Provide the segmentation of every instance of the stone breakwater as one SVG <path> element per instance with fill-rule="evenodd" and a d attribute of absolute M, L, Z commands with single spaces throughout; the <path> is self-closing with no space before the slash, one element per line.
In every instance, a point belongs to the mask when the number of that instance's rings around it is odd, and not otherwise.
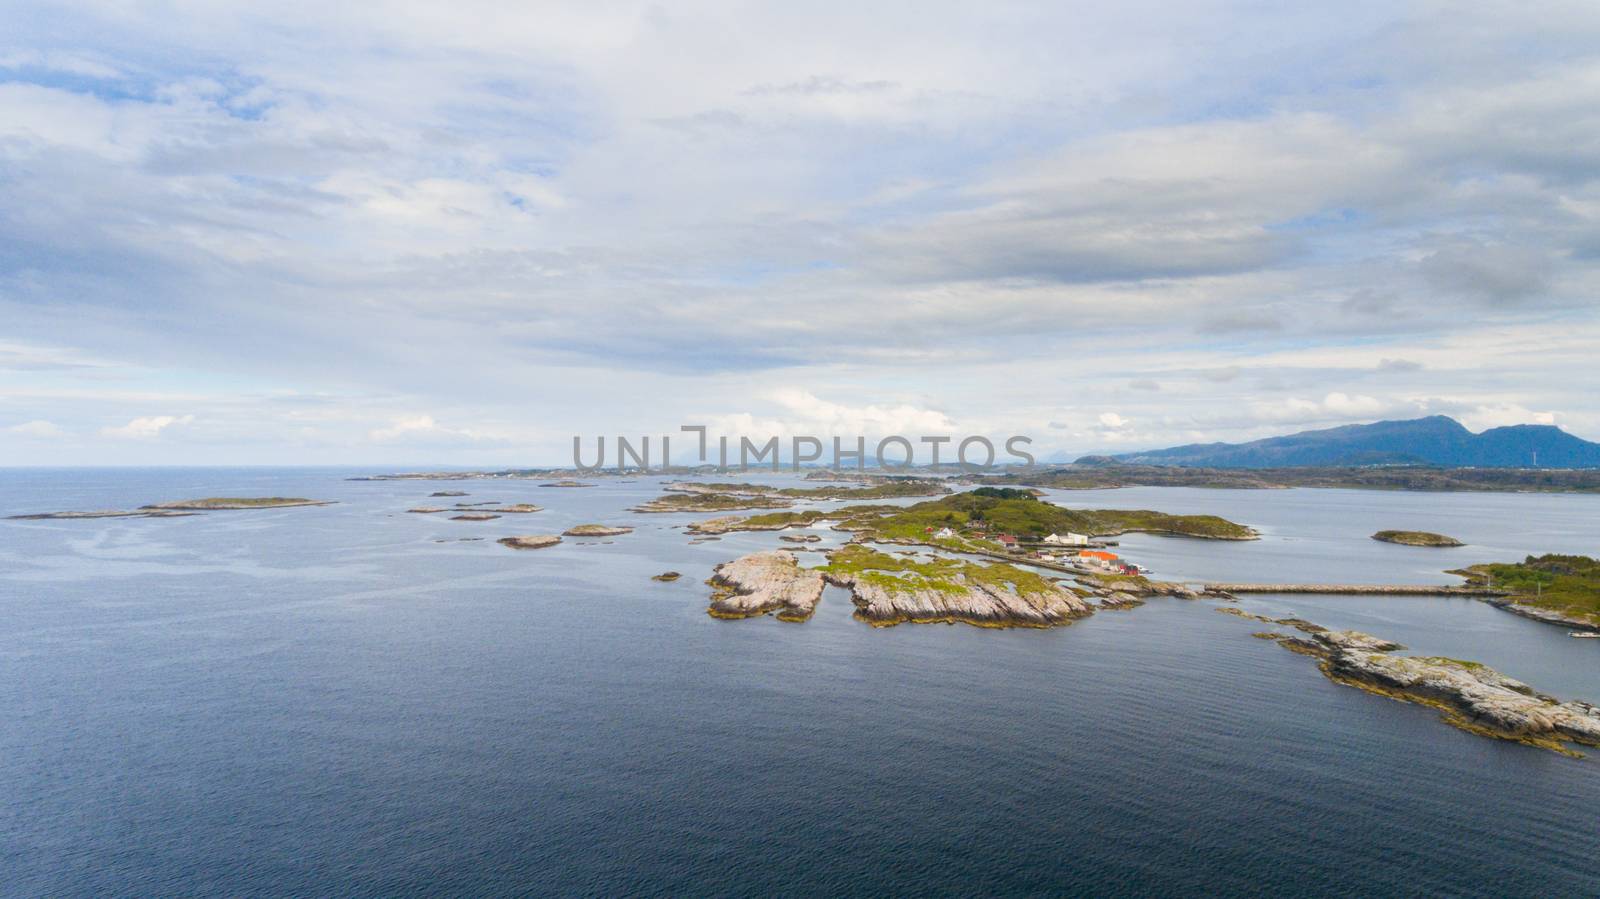
<path fill-rule="evenodd" d="M 718 565 L 708 583 L 715 589 L 708 611 L 713 618 L 739 619 L 774 613 L 782 621 L 803 622 L 812 616 L 823 592 L 824 582 L 819 572 L 799 567 L 797 557 L 787 552 L 773 551 L 755 553 Z"/>
<path fill-rule="evenodd" d="M 1571 755 L 1580 755 L 1567 744 L 1600 746 L 1600 708 L 1587 702 L 1558 700 L 1479 663 L 1442 657 L 1411 657 L 1391 654 L 1405 646 L 1356 631 L 1332 631 L 1299 619 L 1270 619 L 1233 609 L 1223 610 L 1242 617 L 1290 626 L 1304 635 L 1259 633 L 1294 651 L 1321 659 L 1320 669 L 1330 680 L 1390 698 L 1437 708 L 1448 724 L 1479 735 L 1523 743 Z"/>
<path fill-rule="evenodd" d="M 1215 594 L 1264 593 L 1438 596 L 1503 596 L 1504 592 L 1471 585 L 1365 585 L 1343 584 L 1261 584 L 1239 583 L 1208 583 L 1204 585 L 1205 592 Z"/>

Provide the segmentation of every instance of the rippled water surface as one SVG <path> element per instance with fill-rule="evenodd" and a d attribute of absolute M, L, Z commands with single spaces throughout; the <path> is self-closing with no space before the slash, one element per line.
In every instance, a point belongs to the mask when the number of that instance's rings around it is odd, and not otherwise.
<path fill-rule="evenodd" d="M 521 482 L 353 482 L 347 470 L 0 471 L 0 514 L 113 507 L 207 495 L 301 495 L 339 501 L 333 506 L 126 520 L 0 522 L 0 893 L 22 894 L 586 893 L 591 894 L 1179 893 L 1593 895 L 1600 891 L 1600 764 L 1460 733 L 1429 711 L 1330 684 L 1309 660 L 1249 636 L 1255 624 L 1215 613 L 1215 603 L 1160 600 L 1045 632 L 917 625 L 875 630 L 851 619 L 848 598 L 831 588 L 811 623 L 719 622 L 704 615 L 710 567 L 747 550 L 779 545 L 775 534 L 741 534 L 694 546 L 677 526 L 704 516 L 628 514 L 626 507 L 658 494 L 658 478 L 565 490 Z M 1218 513 L 1261 528 L 1264 540 L 1234 544 L 1127 535 L 1121 551 L 1167 578 L 1267 581 L 1448 582 L 1442 568 L 1551 550 L 1595 553 L 1600 497 L 1140 489 L 1055 493 L 1060 503 Z M 1600 700 L 1600 647 L 1468 599 L 1258 596 L 1246 608 L 1380 633 L 1427 653 L 1477 658 L 1560 696 Z M 475 523 L 404 513 L 439 488 L 468 490 L 466 501 L 536 502 L 547 511 Z M 634 523 L 635 534 L 517 553 L 492 542 L 505 534 L 553 533 L 580 522 Z M 1442 530 L 1474 545 L 1453 551 L 1397 547 L 1366 539 L 1384 527 Z M 685 573 L 675 584 L 648 579 L 666 568 Z"/>

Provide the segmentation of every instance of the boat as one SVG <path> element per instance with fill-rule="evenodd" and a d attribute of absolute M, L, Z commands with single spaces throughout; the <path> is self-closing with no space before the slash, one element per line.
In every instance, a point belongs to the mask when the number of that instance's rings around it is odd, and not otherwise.
<path fill-rule="evenodd" d="M 1600 638 L 1600 632 L 1586 631 L 1574 631 L 1569 633 L 1569 637 L 1582 638 Z"/>

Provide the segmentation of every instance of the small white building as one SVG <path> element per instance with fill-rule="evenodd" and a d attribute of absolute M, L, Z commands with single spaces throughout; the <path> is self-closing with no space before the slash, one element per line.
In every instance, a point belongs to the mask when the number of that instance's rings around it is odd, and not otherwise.
<path fill-rule="evenodd" d="M 1046 537 L 1043 542 L 1047 544 L 1063 546 L 1088 546 L 1089 538 L 1085 535 L 1070 532 L 1064 536 L 1053 533 Z"/>
<path fill-rule="evenodd" d="M 955 532 L 949 527 L 943 527 L 934 535 L 938 538 L 951 538 L 955 536 Z"/>

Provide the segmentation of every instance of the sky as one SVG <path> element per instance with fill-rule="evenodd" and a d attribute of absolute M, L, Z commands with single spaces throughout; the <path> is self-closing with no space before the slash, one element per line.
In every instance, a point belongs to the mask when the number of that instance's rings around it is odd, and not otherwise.
<path fill-rule="evenodd" d="M 1355 422 L 1446 413 L 1475 429 L 1530 421 L 1600 438 L 1600 5 L 1585 2 L 1093 3 L 433 3 L 0 3 L 0 465 L 303 464 L 500 466 L 570 464 L 573 436 L 675 434 L 686 423 L 733 435 L 1028 435 L 1039 458 L 1259 437 Z"/>

